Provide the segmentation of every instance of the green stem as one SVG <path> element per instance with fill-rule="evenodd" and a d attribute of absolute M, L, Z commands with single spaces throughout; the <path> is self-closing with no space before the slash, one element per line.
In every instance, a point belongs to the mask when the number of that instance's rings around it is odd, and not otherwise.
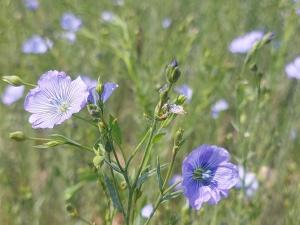
<path fill-rule="evenodd" d="M 150 148 L 154 134 L 156 129 L 157 121 L 155 118 L 151 127 L 151 130 L 149 138 L 147 144 L 145 148 L 145 152 L 141 163 L 139 167 L 138 172 L 136 176 L 133 184 L 133 188 L 135 188 L 139 177 L 142 171 L 147 158 L 148 158 L 149 153 L 151 148 Z"/>
<path fill-rule="evenodd" d="M 148 129 L 146 133 L 142 139 L 136 147 L 132 154 L 130 156 L 127 163 L 126 164 L 126 169 L 127 169 L 130 163 L 133 159 L 142 145 L 146 139 L 151 129 L 152 128 Z"/>
<path fill-rule="evenodd" d="M 173 148 L 173 152 L 170 166 L 169 166 L 164 182 L 162 188 L 163 191 L 164 189 L 165 188 L 168 181 L 171 175 L 174 165 L 175 160 L 177 153 L 176 149 L 175 151 L 175 145 Z"/>
<path fill-rule="evenodd" d="M 73 114 L 74 117 L 83 121 L 90 124 L 91 125 L 95 127 L 99 127 L 91 121 L 82 117 L 75 114 Z"/>

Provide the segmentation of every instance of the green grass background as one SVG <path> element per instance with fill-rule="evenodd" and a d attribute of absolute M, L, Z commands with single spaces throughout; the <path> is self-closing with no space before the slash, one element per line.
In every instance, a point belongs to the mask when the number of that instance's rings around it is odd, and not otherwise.
<path fill-rule="evenodd" d="M 246 159 L 248 169 L 259 175 L 260 187 L 253 199 L 245 199 L 240 191 L 232 190 L 229 197 L 216 206 L 205 206 L 198 212 L 186 212 L 192 220 L 194 225 L 203 224 L 219 225 L 232 224 L 295 225 L 300 223 L 300 142 L 298 137 L 294 140 L 290 140 L 290 131 L 299 129 L 300 94 L 298 81 L 287 79 L 284 73 L 284 65 L 300 54 L 300 17 L 296 15 L 294 1 L 284 0 L 209 0 L 125 0 L 124 6 L 117 6 L 108 0 L 40 0 L 40 8 L 33 12 L 26 9 L 20 0 L 0 0 L 0 75 L 17 75 L 34 84 L 41 74 L 50 69 L 64 70 L 74 78 L 79 74 L 85 74 L 96 79 L 100 74 L 105 81 L 116 81 L 120 86 L 107 103 L 108 110 L 118 118 L 124 136 L 126 152 L 131 151 L 149 124 L 143 114 L 150 114 L 158 100 L 157 88 L 164 82 L 163 72 L 166 64 L 174 57 L 178 59 L 182 73 L 179 83 L 190 85 L 194 91 L 192 101 L 185 105 L 187 115 L 178 117 L 167 132 L 166 137 L 154 146 L 154 154 L 160 154 L 164 163 L 169 161 L 173 133 L 180 127 L 185 129 L 186 141 L 176 162 L 175 172 L 180 173 L 181 163 L 186 154 L 199 145 L 205 143 L 221 145 L 230 150 L 234 162 L 239 163 Z M 92 145 L 96 138 L 96 131 L 77 119 L 70 120 L 52 130 L 33 130 L 27 120 L 29 116 L 23 109 L 21 100 L 11 106 L 0 105 L 0 225 L 35 225 L 80 224 L 70 218 L 65 210 L 64 190 L 78 182 L 91 163 L 92 156 L 66 147 L 38 151 L 32 147 L 35 143 L 29 142 L 17 143 L 9 140 L 8 133 L 19 129 L 31 136 L 43 137 L 53 133 L 61 133 L 87 145 Z M 254 81 L 255 74 L 247 68 L 242 75 L 241 93 L 236 91 L 245 55 L 233 55 L 228 50 L 229 42 L 237 36 L 255 29 L 275 32 L 275 39 L 261 50 L 255 59 L 259 70 L 263 73 L 261 96 L 257 98 L 257 87 Z M 72 199 L 81 214 L 100 223 L 105 206 L 103 194 L 96 182 L 88 182 Z M 61 31 L 60 18 L 64 12 L 72 12 L 83 20 L 83 25 L 77 36 L 77 41 L 72 45 L 56 37 Z M 164 205 L 155 216 L 152 224 L 185 224 L 180 218 L 186 200 L 182 197 Z M 22 43 L 34 33 L 48 37 L 55 43 L 51 51 L 43 55 L 26 55 L 21 52 Z M 156 194 L 156 181 L 153 177 L 143 189 L 145 195 L 138 206 L 154 201 Z M 221 113 L 217 120 L 212 119 L 210 112 L 212 104 L 222 98 L 229 102 L 229 110 Z M 111 10 L 122 19 L 123 28 L 100 20 L 101 11 Z M 166 16 L 172 19 L 171 27 L 163 30 L 161 23 Z M 262 174 L 262 167 L 269 168 L 271 175 L 267 179 Z M 6 86 L 2 81 L 0 88 L 1 93 Z M 80 115 L 88 116 L 86 109 Z"/>

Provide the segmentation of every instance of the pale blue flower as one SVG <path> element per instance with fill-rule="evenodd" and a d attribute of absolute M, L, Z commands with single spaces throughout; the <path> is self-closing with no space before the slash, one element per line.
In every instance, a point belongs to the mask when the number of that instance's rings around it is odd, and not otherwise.
<path fill-rule="evenodd" d="M 298 57 L 294 59 L 295 60 L 290 63 L 286 65 L 285 70 L 287 77 L 291 79 L 300 79 L 300 56 L 298 56 Z"/>
<path fill-rule="evenodd" d="M 77 32 L 80 28 L 82 24 L 82 22 L 80 18 L 76 16 L 72 13 L 64 13 L 61 19 L 61 26 L 64 30 L 72 32 Z"/>
<path fill-rule="evenodd" d="M 163 19 L 162 23 L 162 27 L 165 29 L 169 28 L 171 26 L 172 22 L 173 21 L 169 18 L 167 17 Z"/>
<path fill-rule="evenodd" d="M 141 216 L 144 218 L 149 218 L 151 215 L 154 209 L 152 204 L 148 204 L 144 206 L 141 211 Z"/>
<path fill-rule="evenodd" d="M 73 43 L 76 41 L 76 34 L 77 33 L 73 32 L 65 31 L 67 32 L 63 32 L 60 36 L 62 39 L 66 40 L 70 43 L 72 44 Z"/>
<path fill-rule="evenodd" d="M 222 100 L 218 100 L 212 107 L 211 110 L 211 114 L 214 119 L 218 118 L 220 112 L 227 110 L 229 107 L 229 106 L 226 100 L 224 99 L 220 99 Z"/>
<path fill-rule="evenodd" d="M 46 53 L 49 49 L 51 49 L 53 45 L 52 41 L 46 38 L 42 38 L 41 36 L 37 35 L 33 35 L 32 37 L 27 40 L 23 43 L 22 48 L 23 53 L 28 54 L 42 54 Z"/>
<path fill-rule="evenodd" d="M 27 95 L 24 104 L 24 109 L 32 114 L 29 119 L 29 121 L 32 125 L 33 128 L 52 128 L 56 125 L 60 124 L 71 117 L 75 113 L 79 112 L 86 105 L 89 92 L 87 87 L 80 77 L 72 81 L 70 77 L 63 72 L 55 71 L 48 71 L 40 77 L 37 87 L 31 90 Z"/>
<path fill-rule="evenodd" d="M 252 48 L 254 44 L 261 40 L 263 38 L 264 34 L 262 31 L 253 31 L 248 33 L 247 33 L 244 35 L 237 38 L 233 40 L 229 46 L 229 50 L 233 53 L 246 53 Z"/>
<path fill-rule="evenodd" d="M 254 195 L 257 191 L 259 187 L 259 183 L 257 179 L 255 174 L 251 172 L 246 171 L 243 166 L 238 166 L 239 180 L 235 187 L 239 189 L 243 189 L 245 193 L 246 197 L 250 198 L 254 196 Z"/>
<path fill-rule="evenodd" d="M 175 188 L 173 188 L 177 191 L 182 190 L 182 176 L 178 174 L 176 174 L 170 179 L 169 184 L 171 186 L 177 184 Z"/>
<path fill-rule="evenodd" d="M 39 1 L 37 0 L 23 0 L 23 2 L 26 8 L 28 8 L 30 10 L 34 10 L 38 9 L 39 5 Z"/>
<path fill-rule="evenodd" d="M 180 94 L 185 96 L 188 102 L 189 101 L 190 101 L 192 97 L 193 93 L 193 91 L 188 85 L 184 84 L 175 88 L 175 91 Z"/>
<path fill-rule="evenodd" d="M 6 105 L 10 105 L 17 101 L 21 98 L 22 98 L 24 91 L 25 87 L 23 86 L 18 86 L 16 87 L 11 85 L 7 85 L 7 86 L 4 91 L 4 92 L 1 97 L 2 102 Z"/>
<path fill-rule="evenodd" d="M 112 22 L 115 18 L 115 14 L 113 12 L 109 11 L 103 11 L 101 14 L 101 19 L 105 22 Z"/>

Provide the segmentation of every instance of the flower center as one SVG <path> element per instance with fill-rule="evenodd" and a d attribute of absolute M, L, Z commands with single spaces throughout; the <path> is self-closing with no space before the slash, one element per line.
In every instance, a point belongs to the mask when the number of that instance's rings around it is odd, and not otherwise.
<path fill-rule="evenodd" d="M 208 169 L 206 170 L 202 168 L 198 168 L 194 170 L 193 175 L 193 179 L 198 180 L 203 180 L 205 181 L 210 179 L 212 174 L 212 171 Z"/>
<path fill-rule="evenodd" d="M 57 109 L 58 113 L 64 113 L 68 111 L 70 107 L 70 105 L 68 101 L 61 99 L 53 99 L 50 101 L 50 105 L 51 104 Z"/>
<path fill-rule="evenodd" d="M 58 108 L 61 113 L 65 113 L 69 108 L 69 104 L 67 102 L 63 101 L 59 106 Z"/>

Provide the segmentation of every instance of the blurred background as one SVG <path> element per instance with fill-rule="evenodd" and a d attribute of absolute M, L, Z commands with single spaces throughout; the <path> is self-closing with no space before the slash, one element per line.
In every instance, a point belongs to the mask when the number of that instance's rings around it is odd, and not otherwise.
<path fill-rule="evenodd" d="M 49 70 L 62 70 L 74 78 L 79 75 L 97 79 L 100 75 L 103 80 L 117 82 L 119 86 L 107 103 L 107 110 L 118 118 L 123 133 L 126 152 L 132 150 L 150 123 L 147 119 L 158 100 L 158 90 L 165 81 L 164 68 L 174 57 L 178 60 L 182 75 L 173 93 L 174 99 L 183 85 L 188 85 L 190 95 L 185 105 L 186 115 L 178 117 L 162 140 L 155 144 L 154 149 L 166 163 L 170 158 L 173 133 L 180 127 L 185 129 L 186 141 L 176 162 L 175 173 L 181 174 L 181 163 L 185 156 L 197 146 L 203 143 L 221 145 L 229 150 L 235 163 L 244 165 L 245 169 L 255 175 L 257 187 L 248 195 L 238 189 L 231 191 L 230 195 L 216 206 L 205 206 L 198 212 L 188 211 L 184 197 L 172 201 L 160 209 L 152 224 L 185 224 L 179 214 L 188 213 L 194 224 L 262 224 L 267 225 L 300 224 L 300 179 L 299 102 L 300 92 L 296 77 L 291 79 L 286 68 L 300 53 L 300 3 L 292 0 L 255 0 L 247 1 L 237 0 L 217 1 L 192 0 L 184 1 L 162 0 L 84 0 L 0 0 L 0 75 L 17 75 L 28 82 L 35 84 L 41 74 Z M 104 205 L 102 191 L 90 172 L 91 155 L 65 147 L 43 150 L 33 149 L 34 142 L 15 142 L 7 138 L 10 132 L 20 130 L 33 137 L 45 137 L 50 134 L 60 133 L 91 146 L 96 139 L 97 132 L 83 122 L 74 118 L 51 130 L 33 130 L 28 122 L 29 114 L 23 110 L 23 103 L 28 87 L 18 100 L 8 104 L 4 101 L 7 85 L 1 81 L 0 92 L 2 99 L 0 107 L 0 225 L 26 225 L 83 224 L 69 217 L 65 209 L 65 202 L 71 198 L 80 213 L 93 220 L 98 224 L 102 224 Z M 244 64 L 246 54 L 232 51 L 229 47 L 233 40 L 252 31 L 264 33 L 274 32 L 274 39 L 258 51 L 252 62 L 252 70 Z M 157 182 L 154 177 L 144 188 L 146 197 L 140 201 L 140 207 L 155 200 L 156 194 L 153 190 Z M 79 114 L 83 117 L 89 117 L 85 109 Z M 76 195 L 68 196 L 76 191 Z"/>

